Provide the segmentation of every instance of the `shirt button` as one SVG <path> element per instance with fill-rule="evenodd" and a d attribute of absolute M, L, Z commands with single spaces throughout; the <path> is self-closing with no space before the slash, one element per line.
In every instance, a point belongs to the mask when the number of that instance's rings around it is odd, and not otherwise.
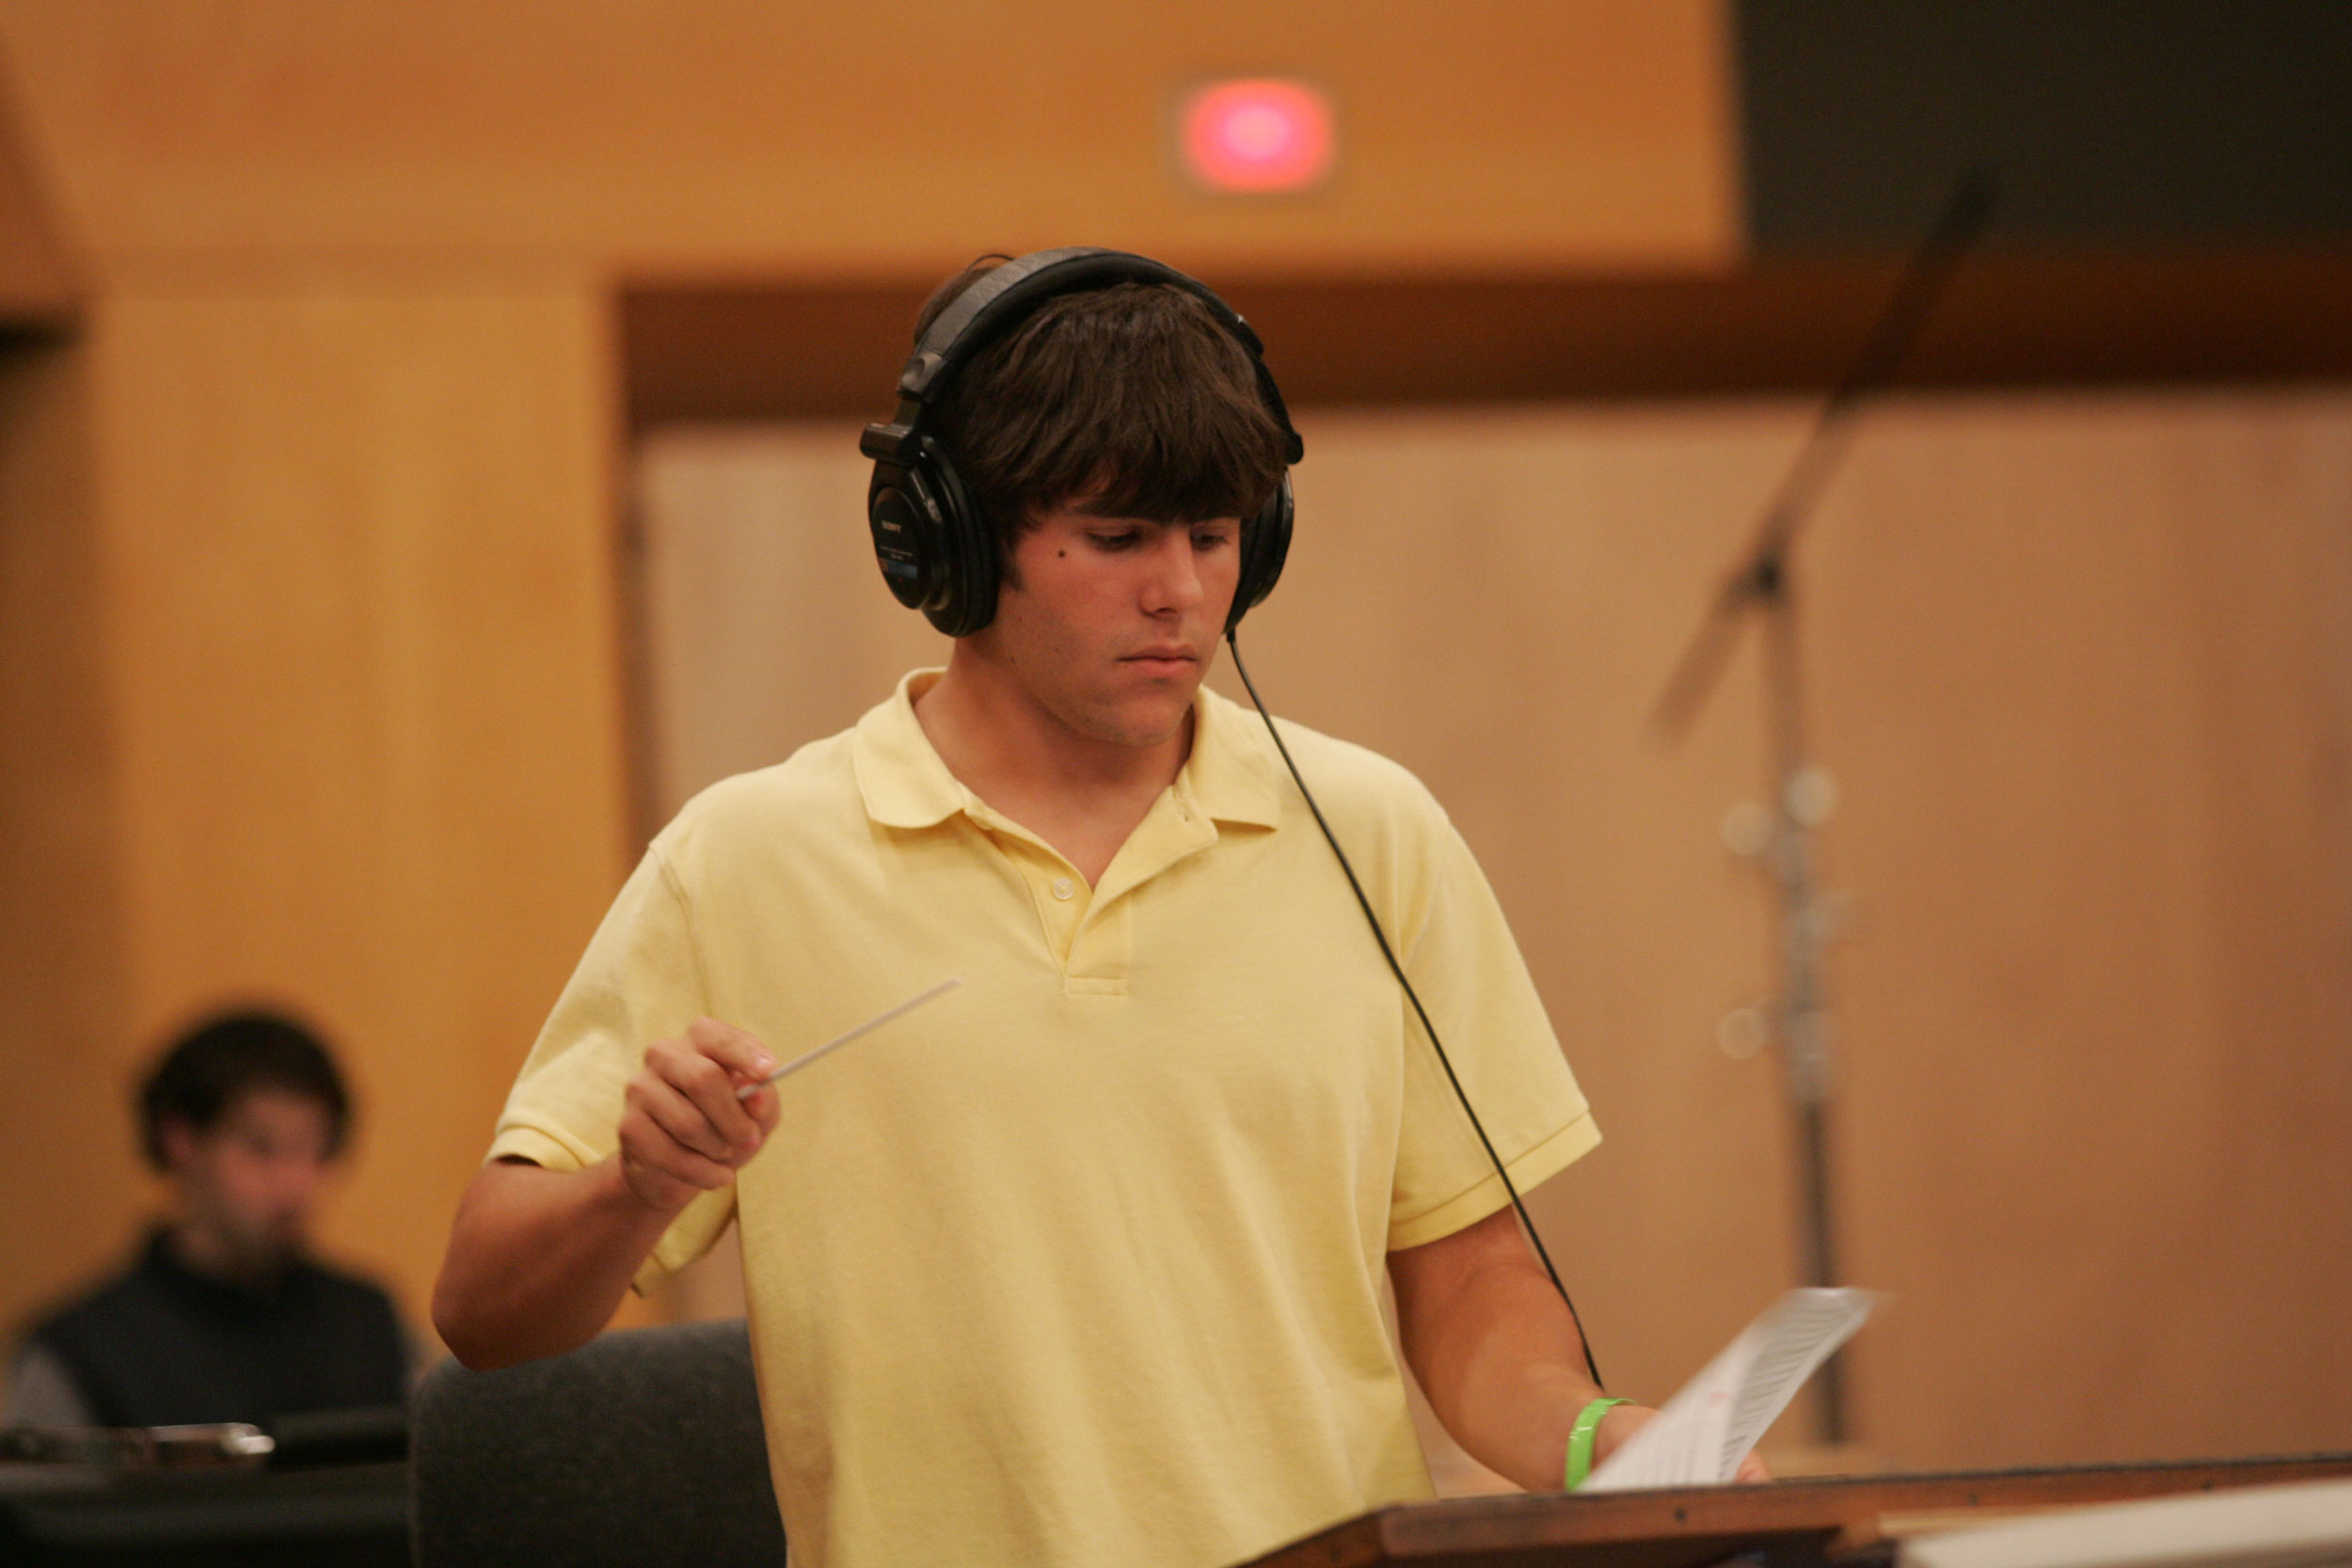
<path fill-rule="evenodd" d="M 1057 879 L 1052 884 L 1052 893 L 1057 899 L 1067 900 L 1073 897 L 1074 893 L 1074 886 L 1069 879 Z"/>

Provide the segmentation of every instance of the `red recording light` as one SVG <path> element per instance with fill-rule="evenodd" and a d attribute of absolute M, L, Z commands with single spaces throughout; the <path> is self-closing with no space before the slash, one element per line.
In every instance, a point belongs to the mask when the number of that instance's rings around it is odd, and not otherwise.
<path fill-rule="evenodd" d="M 1328 173 L 1334 151 L 1333 118 L 1328 99 L 1318 88 L 1293 79 L 1257 78 L 1218 81 L 1198 87 L 1184 99 L 1179 118 L 1184 161 L 1191 177 L 1212 191 L 1254 193 L 1298 191 L 1313 186 Z"/>

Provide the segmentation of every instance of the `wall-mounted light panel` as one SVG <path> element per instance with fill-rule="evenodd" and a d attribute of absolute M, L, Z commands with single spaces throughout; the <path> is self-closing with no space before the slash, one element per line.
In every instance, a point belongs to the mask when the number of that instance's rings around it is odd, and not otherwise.
<path fill-rule="evenodd" d="M 1247 194 L 1293 193 L 1313 188 L 1328 176 L 1337 150 L 1334 119 L 1329 96 L 1312 83 L 1287 77 L 1220 78 L 1197 84 L 1180 97 L 1176 119 L 1180 166 L 1190 182 L 1211 192 Z"/>

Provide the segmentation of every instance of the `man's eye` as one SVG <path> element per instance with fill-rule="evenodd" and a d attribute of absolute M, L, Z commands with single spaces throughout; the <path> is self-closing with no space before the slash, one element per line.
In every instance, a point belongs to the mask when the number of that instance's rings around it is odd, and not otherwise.
<path fill-rule="evenodd" d="M 1098 547 L 1107 550 L 1120 550 L 1131 548 L 1136 542 L 1139 536 L 1134 530 L 1108 533 L 1098 532 L 1090 535 Z"/>
<path fill-rule="evenodd" d="M 1195 548 L 1199 550 L 1214 549 L 1232 544 L 1232 533 L 1222 531 L 1204 531 L 1195 532 L 1193 539 Z"/>

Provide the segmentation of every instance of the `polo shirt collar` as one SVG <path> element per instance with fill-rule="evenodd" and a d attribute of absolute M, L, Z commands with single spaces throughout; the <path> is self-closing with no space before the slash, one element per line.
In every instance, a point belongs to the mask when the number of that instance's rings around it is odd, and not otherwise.
<path fill-rule="evenodd" d="M 864 715 L 852 734 L 852 760 L 857 782 L 869 819 L 886 828 L 915 829 L 932 827 L 965 810 L 970 795 L 937 755 L 914 711 L 914 700 L 945 672 L 936 668 L 914 670 L 903 677 L 891 697 Z"/>
<path fill-rule="evenodd" d="M 1175 786 L 1210 820 L 1275 828 L 1281 817 L 1280 762 L 1258 715 L 1212 691 L 1205 685 L 1196 693 L 1194 744 Z"/>
<path fill-rule="evenodd" d="M 853 731 L 851 749 L 855 776 L 868 818 L 884 827 L 916 830 L 935 826 L 968 809 L 974 799 L 938 756 L 915 716 L 913 702 L 943 673 L 934 668 L 915 670 L 902 678 L 893 695 L 863 717 Z M 1281 819 L 1280 762 L 1256 716 L 1204 688 L 1196 694 L 1194 743 L 1173 788 L 1211 820 L 1273 828 Z"/>

